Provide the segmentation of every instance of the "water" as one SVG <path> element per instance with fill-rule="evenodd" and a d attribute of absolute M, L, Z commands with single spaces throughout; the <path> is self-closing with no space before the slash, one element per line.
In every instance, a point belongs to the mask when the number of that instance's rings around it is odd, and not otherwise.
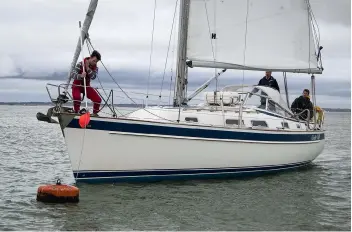
<path fill-rule="evenodd" d="M 120 184 L 80 185 L 80 204 L 46 204 L 36 201 L 36 193 L 38 185 L 54 183 L 56 177 L 61 177 L 64 183 L 74 183 L 64 141 L 58 126 L 36 121 L 35 115 L 38 111 L 46 112 L 47 106 L 0 106 L 0 152 L 1 156 L 0 169 L 0 230 L 346 230 L 351 231 L 351 155 L 351 120 L 350 113 L 327 113 L 326 120 L 327 132 L 325 149 L 311 167 L 299 171 L 242 180 L 197 181 L 177 182 L 165 182 L 149 184 Z"/>

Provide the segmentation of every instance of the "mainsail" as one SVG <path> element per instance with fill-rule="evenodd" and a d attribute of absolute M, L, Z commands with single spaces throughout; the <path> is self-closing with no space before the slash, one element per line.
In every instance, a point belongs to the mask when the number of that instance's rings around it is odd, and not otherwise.
<path fill-rule="evenodd" d="M 218 68 L 252 70 L 267 70 L 288 72 L 317 73 L 322 72 L 317 60 L 318 48 L 313 39 L 313 31 L 308 0 L 190 0 L 187 46 L 187 57 L 189 66 L 198 67 Z"/>
<path fill-rule="evenodd" d="M 87 11 L 85 19 L 83 23 L 82 30 L 82 36 L 83 44 L 87 37 L 88 31 L 94 16 L 95 11 L 97 7 L 98 1 L 99 0 L 91 0 Z M 81 40 L 79 36 L 74 56 L 70 67 L 70 68 L 68 76 L 67 84 L 65 88 L 67 89 L 69 84 L 71 80 L 70 74 L 72 70 L 75 66 L 77 62 L 79 56 L 81 52 Z"/>

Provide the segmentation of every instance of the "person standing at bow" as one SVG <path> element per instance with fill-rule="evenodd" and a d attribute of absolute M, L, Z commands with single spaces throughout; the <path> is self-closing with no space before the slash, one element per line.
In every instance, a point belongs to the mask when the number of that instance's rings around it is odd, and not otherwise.
<path fill-rule="evenodd" d="M 97 51 L 95 49 L 89 57 L 84 58 L 84 73 L 83 70 L 82 61 L 77 64 L 71 73 L 71 77 L 74 81 L 72 87 L 72 96 L 74 101 L 73 106 L 74 104 L 74 111 L 77 113 L 85 113 L 80 111 L 80 106 L 81 102 L 84 98 L 84 95 L 81 100 L 81 93 L 85 93 L 84 86 L 84 77 L 86 81 L 86 86 L 87 98 L 89 99 L 94 103 L 93 108 L 93 116 L 98 116 L 99 109 L 101 101 L 100 97 L 96 90 L 90 86 L 90 81 L 96 79 L 98 73 L 98 69 L 97 64 L 101 59 L 101 54 Z"/>

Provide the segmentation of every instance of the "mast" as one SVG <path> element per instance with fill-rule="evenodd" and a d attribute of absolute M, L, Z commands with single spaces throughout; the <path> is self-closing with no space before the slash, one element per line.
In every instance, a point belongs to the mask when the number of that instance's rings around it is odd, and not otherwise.
<path fill-rule="evenodd" d="M 178 45 L 177 64 L 176 77 L 176 87 L 174 95 L 174 104 L 173 102 L 174 107 L 179 106 L 183 103 L 186 98 L 186 88 L 185 88 L 187 84 L 186 73 L 187 40 L 188 24 L 189 16 L 190 0 L 180 0 L 180 5 L 179 28 Z"/>
<path fill-rule="evenodd" d="M 68 75 L 67 82 L 65 88 L 65 90 L 66 92 L 70 83 L 71 79 L 70 75 L 77 62 L 79 56 L 81 52 L 81 48 L 83 45 L 86 38 L 88 38 L 88 31 L 94 16 L 95 11 L 97 7 L 98 1 L 99 0 L 91 0 L 86 14 L 85 21 L 84 19 L 81 35 L 79 36 L 75 52 L 73 58 Z M 81 43 L 81 37 L 82 36 L 82 46 Z"/>

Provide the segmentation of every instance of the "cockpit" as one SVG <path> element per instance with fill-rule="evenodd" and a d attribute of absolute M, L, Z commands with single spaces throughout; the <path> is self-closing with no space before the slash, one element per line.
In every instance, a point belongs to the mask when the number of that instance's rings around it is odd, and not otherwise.
<path fill-rule="evenodd" d="M 264 110 L 281 115 L 281 116 L 290 117 L 294 115 L 288 106 L 286 101 L 282 98 L 280 92 L 270 87 L 264 86 L 245 86 L 239 85 L 235 86 L 231 85 L 233 86 L 228 86 L 224 87 L 221 91 L 224 100 L 227 95 L 235 97 L 236 101 L 232 101 L 235 103 L 237 100 L 237 103 L 243 102 L 243 107 L 248 108 L 256 108 Z"/>

